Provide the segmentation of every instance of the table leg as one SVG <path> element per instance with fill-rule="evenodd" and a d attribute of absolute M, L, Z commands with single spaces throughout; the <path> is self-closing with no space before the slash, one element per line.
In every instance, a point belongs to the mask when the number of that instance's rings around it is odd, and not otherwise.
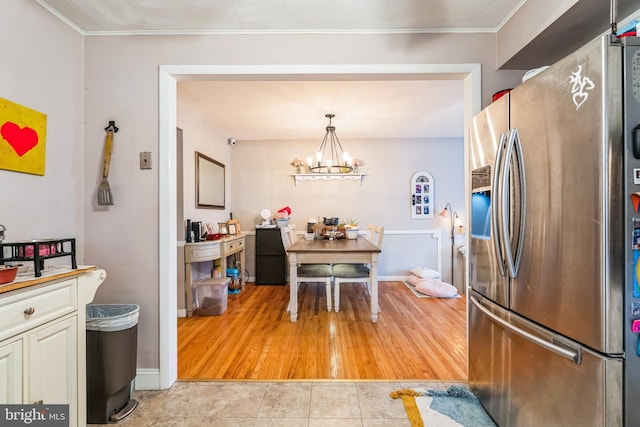
<path fill-rule="evenodd" d="M 297 296 L 298 292 L 297 281 L 297 268 L 296 253 L 289 253 L 289 275 L 290 297 L 289 306 L 290 316 L 291 322 L 296 322 L 297 318 L 298 311 Z"/>
<path fill-rule="evenodd" d="M 193 312 L 193 301 L 192 264 L 187 262 L 185 265 L 185 278 L 184 282 L 185 296 L 185 307 L 186 317 L 192 316 Z"/>
<path fill-rule="evenodd" d="M 226 276 L 227 278 L 227 256 L 226 252 L 221 254 L 220 262 L 221 270 L 221 277 L 225 278 Z"/>
<path fill-rule="evenodd" d="M 241 288 L 244 289 L 245 285 L 247 285 L 243 282 L 243 278 L 244 276 L 243 271 L 246 267 L 245 266 L 245 253 L 244 246 L 243 244 L 243 248 L 240 252 L 240 263 L 241 271 L 239 272 Z"/>
<path fill-rule="evenodd" d="M 379 308 L 378 305 L 378 253 L 373 253 L 370 267 L 371 295 L 371 302 L 370 300 L 372 322 L 376 323 L 378 319 Z"/>

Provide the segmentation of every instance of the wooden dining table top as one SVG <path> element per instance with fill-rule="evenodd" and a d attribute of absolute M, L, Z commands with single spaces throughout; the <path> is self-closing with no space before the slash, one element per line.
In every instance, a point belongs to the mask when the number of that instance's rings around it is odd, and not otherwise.
<path fill-rule="evenodd" d="M 287 249 L 288 252 L 302 253 L 309 252 L 321 252 L 325 253 L 338 252 L 353 252 L 380 253 L 381 249 L 376 246 L 364 237 L 360 237 L 356 239 L 339 239 L 335 240 L 321 239 L 307 240 L 303 238 L 300 239 Z"/>

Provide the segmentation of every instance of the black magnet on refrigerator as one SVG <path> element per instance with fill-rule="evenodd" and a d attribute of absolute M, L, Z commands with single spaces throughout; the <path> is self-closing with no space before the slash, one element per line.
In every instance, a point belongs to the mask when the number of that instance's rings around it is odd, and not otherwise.
<path fill-rule="evenodd" d="M 640 125 L 637 125 L 632 131 L 632 148 L 633 154 L 636 159 L 640 159 Z"/>

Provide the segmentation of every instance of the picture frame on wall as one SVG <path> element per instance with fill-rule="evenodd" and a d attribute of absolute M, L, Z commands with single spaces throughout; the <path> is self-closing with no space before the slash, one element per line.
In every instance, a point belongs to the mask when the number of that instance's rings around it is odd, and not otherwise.
<path fill-rule="evenodd" d="M 414 173 L 411 179 L 411 219 L 429 219 L 433 218 L 433 211 L 434 185 L 433 176 L 424 170 Z"/>

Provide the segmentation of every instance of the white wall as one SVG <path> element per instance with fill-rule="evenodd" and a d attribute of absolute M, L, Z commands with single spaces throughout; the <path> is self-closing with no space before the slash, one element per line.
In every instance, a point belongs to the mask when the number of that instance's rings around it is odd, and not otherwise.
<path fill-rule="evenodd" d="M 231 197 L 233 193 L 231 187 L 231 181 L 229 177 L 233 170 L 230 148 L 226 137 L 217 133 L 215 129 L 205 120 L 199 112 L 192 109 L 178 97 L 177 121 L 179 126 L 183 131 L 183 164 L 184 206 L 180 207 L 183 211 L 183 218 L 215 224 L 228 220 L 231 209 Z M 225 181 L 225 209 L 208 209 L 196 208 L 195 185 L 195 151 L 201 153 L 225 165 L 225 172 L 227 177 Z M 184 240 L 183 235 L 178 235 L 178 240 Z"/>
<path fill-rule="evenodd" d="M 464 204 L 464 147 L 462 138 L 375 140 L 340 139 L 341 144 L 352 156 L 363 160 L 365 164 L 360 170 L 365 176 L 361 183 L 357 181 L 303 181 L 296 185 L 292 176 L 295 170 L 289 163 L 295 158 L 302 158 L 317 151 L 322 139 L 322 128 L 318 140 L 282 141 L 239 141 L 232 149 L 232 162 L 235 166 L 231 181 L 234 192 L 234 216 L 249 227 L 242 228 L 252 229 L 258 221 L 261 209 L 268 208 L 274 213 L 285 205 L 292 208 L 292 220 L 300 230 L 306 229 L 307 219 L 321 217 L 358 218 L 365 227 L 370 223 L 384 225 L 387 230 L 396 229 L 439 228 L 437 222 L 431 219 L 424 220 L 410 219 L 410 178 L 416 171 L 425 170 L 434 175 L 435 187 L 435 208 L 439 212 L 448 201 L 462 208 Z"/>
<path fill-rule="evenodd" d="M 0 204 L 0 224 L 7 226 L 6 241 L 30 239 L 63 238 L 77 238 L 77 261 L 83 264 L 84 230 L 84 220 L 82 210 L 86 195 L 83 186 L 85 172 L 83 134 L 83 62 L 83 37 L 60 22 L 57 18 L 32 1 L 5 1 L 0 8 L 0 97 L 36 110 L 47 115 L 45 175 L 41 176 L 0 170 L 0 186 L 2 193 Z M 0 138 L 0 146 L 7 143 Z M 98 174 L 94 166 L 89 170 Z M 96 260 L 85 260 L 92 264 Z"/>

